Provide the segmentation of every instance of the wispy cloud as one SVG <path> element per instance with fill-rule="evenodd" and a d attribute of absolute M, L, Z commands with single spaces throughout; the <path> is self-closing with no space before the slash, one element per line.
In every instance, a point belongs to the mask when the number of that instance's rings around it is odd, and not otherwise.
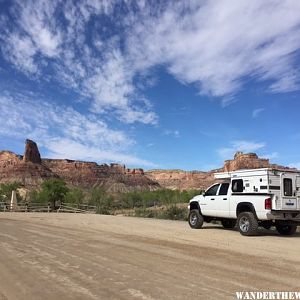
<path fill-rule="evenodd" d="M 277 152 L 273 152 L 271 153 L 266 154 L 259 156 L 262 158 L 270 159 L 274 159 L 279 157 L 279 153 Z"/>
<path fill-rule="evenodd" d="M 68 152 L 68 158 L 73 159 L 95 160 L 103 162 L 111 162 L 124 163 L 128 165 L 143 166 L 152 167 L 156 167 L 157 165 L 153 163 L 139 158 L 131 155 L 113 151 L 109 150 L 103 150 L 97 147 L 89 145 L 84 144 L 70 139 L 56 138 L 49 141 L 46 146 L 49 152 L 48 158 L 63 158 Z"/>
<path fill-rule="evenodd" d="M 163 135 L 167 136 L 176 137 L 174 138 L 179 138 L 180 136 L 180 132 L 177 130 L 171 130 L 167 129 L 163 131 Z"/>
<path fill-rule="evenodd" d="M 217 152 L 223 160 L 224 159 L 228 159 L 232 158 L 235 153 L 235 152 L 239 151 L 247 153 L 250 152 L 254 152 L 261 149 L 265 148 L 266 144 L 262 142 L 257 142 L 242 140 L 237 140 L 231 142 L 229 147 L 224 147 L 217 150 Z"/>
<path fill-rule="evenodd" d="M 257 118 L 261 112 L 262 113 L 265 109 L 263 108 L 256 108 L 258 109 L 254 109 L 252 113 L 252 118 Z"/>
<path fill-rule="evenodd" d="M 164 66 L 168 72 L 182 82 L 195 85 L 198 89 L 199 93 L 219 97 L 225 102 L 232 101 L 235 94 L 242 89 L 246 77 L 269 84 L 269 91 L 275 93 L 299 90 L 299 71 L 295 63 L 300 49 L 300 1 L 260 0 L 247 1 L 228 0 L 222 1 L 188 1 L 167 3 L 158 1 L 154 6 L 152 2 L 109 1 L 105 0 L 96 1 L 86 0 L 78 2 L 72 1 L 24 1 L 14 0 L 11 6 L 12 19 L 6 16 L 2 18 L 0 34 L 2 54 L 6 60 L 25 73 L 45 78 L 73 89 L 84 96 L 91 104 L 90 108 L 93 112 L 100 113 L 104 111 L 114 112 L 121 121 L 129 123 L 138 121 L 149 124 L 155 124 L 158 118 L 151 108 L 144 103 L 143 88 L 150 83 L 144 77 L 156 66 Z M 104 17 L 108 24 L 100 23 Z M 84 34 L 90 31 L 90 37 Z"/>
<path fill-rule="evenodd" d="M 76 3 L 72 1 L 67 1 L 63 3 L 59 1 L 16 1 L 12 4 L 12 19 L 4 18 L 3 28 L 0 32 L 1 49 L 4 58 L 18 69 L 26 74 L 31 78 L 45 79 L 59 84 L 78 93 L 90 102 L 90 110 L 94 113 L 109 113 L 125 123 L 141 122 L 147 124 L 157 124 L 157 116 L 145 96 L 141 95 L 138 88 L 133 83 L 136 75 L 129 58 L 121 51 L 120 36 L 106 36 L 103 42 L 97 41 L 97 28 L 90 28 L 91 32 L 95 32 L 95 36 L 92 36 L 94 43 L 87 40 L 85 33 L 91 25 L 89 21 L 92 16 L 102 17 L 112 13 L 114 6 L 114 1 L 94 1 L 86 0 Z M 8 27 L 8 23 L 14 25 Z"/>
<path fill-rule="evenodd" d="M 89 160 L 96 160 L 102 162 L 108 162 L 115 161 L 133 165 L 155 166 L 153 163 L 139 158 L 130 153 L 135 143 L 124 131 L 110 129 L 104 121 L 100 120 L 93 114 L 85 116 L 70 107 L 64 106 L 57 106 L 45 101 L 39 103 L 35 101 L 32 94 L 28 97 L 21 95 L 8 95 L 0 96 L 0 120 L 7 120 L 0 126 L 0 136 L 23 139 L 27 137 L 35 140 L 48 151 L 48 156 L 59 158 L 69 158 Z"/>
<path fill-rule="evenodd" d="M 276 0 L 263 2 L 255 0 L 250 2 L 236 1 L 213 1 L 199 2 L 191 1 L 169 6 L 158 16 L 150 18 L 146 16 L 136 27 L 135 33 L 131 37 L 132 52 L 139 58 L 137 62 L 141 68 L 157 64 L 166 64 L 169 72 L 179 80 L 188 83 L 192 83 L 199 87 L 199 92 L 221 97 L 227 101 L 227 97 L 242 89 L 244 77 L 249 76 L 257 80 L 268 80 L 272 82 L 270 88 L 270 92 L 284 92 L 299 89 L 299 73 L 295 65 L 295 55 L 299 48 L 300 3 L 293 1 L 280 1 Z"/>

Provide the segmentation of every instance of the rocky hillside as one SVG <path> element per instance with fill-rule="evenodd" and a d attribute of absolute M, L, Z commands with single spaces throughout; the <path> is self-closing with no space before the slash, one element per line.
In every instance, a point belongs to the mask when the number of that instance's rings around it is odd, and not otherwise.
<path fill-rule="evenodd" d="M 194 171 L 172 170 L 152 170 L 145 172 L 146 176 L 159 183 L 163 187 L 171 189 L 205 189 L 214 183 L 214 172 L 232 171 L 242 169 L 264 168 L 271 167 L 281 169 L 289 169 L 289 168 L 282 166 L 270 163 L 268 159 L 260 158 L 254 153 L 249 153 L 245 154 L 241 152 L 237 152 L 232 160 L 226 160 L 223 167 L 219 169 L 213 170 L 206 172 Z"/>
<path fill-rule="evenodd" d="M 60 178 L 66 181 L 68 185 L 86 188 L 101 186 L 106 190 L 112 192 L 124 192 L 142 190 L 153 190 L 161 188 L 178 189 L 182 190 L 189 189 L 205 189 L 213 183 L 214 179 L 213 175 L 215 172 L 230 171 L 242 169 L 272 167 L 283 169 L 287 169 L 286 167 L 270 164 L 269 160 L 260 158 L 254 153 L 247 153 L 237 152 L 232 160 L 226 160 L 222 168 L 206 172 L 196 171 L 170 170 L 152 170 L 144 172 L 143 169 L 127 169 L 125 165 L 115 164 L 104 164 L 100 165 L 93 162 L 87 162 L 64 159 L 42 159 L 36 143 L 30 140 L 26 140 L 25 151 L 23 156 L 7 151 L 0 151 L 0 183 L 16 182 L 20 182 L 27 188 L 37 188 L 44 180 L 52 178 Z"/>
<path fill-rule="evenodd" d="M 44 180 L 52 178 L 60 178 L 66 181 L 68 185 L 88 188 L 100 186 L 108 191 L 115 192 L 122 192 L 138 190 L 154 190 L 160 188 L 158 183 L 145 176 L 143 169 L 127 169 L 124 165 L 114 164 L 106 165 L 108 164 L 99 165 L 93 162 L 86 162 L 63 159 L 41 159 L 41 157 L 36 143 L 30 140 L 26 140 L 25 152 L 23 156 L 7 151 L 0 151 L 0 183 L 16 182 L 20 182 L 27 188 L 37 188 Z"/>
<path fill-rule="evenodd" d="M 181 190 L 192 189 L 205 189 L 209 186 L 214 182 L 214 173 L 223 170 L 221 169 L 215 170 L 207 172 L 195 171 L 171 170 L 152 170 L 145 172 L 146 176 L 151 179 L 159 183 L 162 187 L 170 189 L 177 189 Z"/>

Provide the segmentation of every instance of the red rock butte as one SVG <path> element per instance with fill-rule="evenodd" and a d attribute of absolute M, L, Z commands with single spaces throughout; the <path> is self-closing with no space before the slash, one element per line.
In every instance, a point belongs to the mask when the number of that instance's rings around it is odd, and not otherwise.
<path fill-rule="evenodd" d="M 14 153 L 10 151 L 0 151 L 0 183 L 19 182 L 26 188 L 37 188 L 45 180 L 52 178 L 60 178 L 66 181 L 67 185 L 85 188 L 90 188 L 99 186 L 111 192 L 122 192 L 140 190 L 154 190 L 160 188 L 159 184 L 145 176 L 143 169 L 129 169 L 124 165 L 114 163 L 109 165 L 105 164 L 100 165 L 94 162 L 89 162 L 64 159 L 41 159 L 40 153 L 37 145 L 34 141 L 27 139 L 25 143 L 25 151 L 23 156 Z"/>

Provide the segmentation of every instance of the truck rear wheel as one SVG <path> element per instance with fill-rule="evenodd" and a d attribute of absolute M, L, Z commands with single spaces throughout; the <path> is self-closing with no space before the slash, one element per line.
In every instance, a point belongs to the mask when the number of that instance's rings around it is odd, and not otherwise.
<path fill-rule="evenodd" d="M 256 218 L 252 212 L 241 212 L 238 216 L 238 218 L 237 222 L 239 231 L 242 235 L 247 236 L 252 236 L 257 234 L 258 226 L 258 222 Z"/>
<path fill-rule="evenodd" d="M 276 227 L 277 230 L 280 235 L 293 235 L 296 231 L 297 230 L 297 226 L 295 225 L 281 224 L 277 224 Z"/>
<path fill-rule="evenodd" d="M 204 220 L 203 216 L 200 213 L 198 209 L 194 209 L 190 211 L 188 218 L 189 223 L 190 227 L 196 229 L 200 229 L 202 227 Z"/>

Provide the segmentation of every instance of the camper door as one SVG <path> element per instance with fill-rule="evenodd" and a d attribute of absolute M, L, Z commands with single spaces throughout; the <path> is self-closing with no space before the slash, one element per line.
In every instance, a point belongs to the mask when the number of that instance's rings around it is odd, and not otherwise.
<path fill-rule="evenodd" d="M 282 204 L 282 208 L 286 210 L 293 210 L 297 209 L 296 187 L 296 179 L 294 174 L 290 174 L 286 173 L 288 174 L 282 174 L 281 179 Z"/>

